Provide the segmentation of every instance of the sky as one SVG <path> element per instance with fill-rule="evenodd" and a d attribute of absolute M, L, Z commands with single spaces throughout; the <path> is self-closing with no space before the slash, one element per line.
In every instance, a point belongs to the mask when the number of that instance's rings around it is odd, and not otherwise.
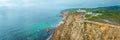
<path fill-rule="evenodd" d="M 53 7 L 57 6 L 62 7 L 67 7 L 71 6 L 76 7 L 80 6 L 82 7 L 86 7 L 90 6 L 88 7 L 102 6 L 109 6 L 116 5 L 120 5 L 120 4 L 119 0 L 0 0 L 0 7 Z"/>

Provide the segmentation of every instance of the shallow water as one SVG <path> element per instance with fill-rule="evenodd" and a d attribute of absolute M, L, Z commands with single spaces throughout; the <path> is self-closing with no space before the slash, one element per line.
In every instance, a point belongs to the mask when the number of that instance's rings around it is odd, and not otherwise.
<path fill-rule="evenodd" d="M 116 5 L 120 4 L 119 0 L 111 1 L 113 0 L 105 0 L 107 1 L 101 0 L 89 0 L 91 1 L 85 0 L 49 0 L 51 1 L 47 0 L 30 0 L 12 1 L 12 0 L 8 3 L 5 1 L 0 1 L 0 40 L 44 40 L 48 38 L 49 36 L 50 34 L 51 36 L 51 32 L 47 33 L 46 30 L 46 28 L 51 28 L 53 30 L 55 29 L 57 25 L 62 19 L 63 18 L 59 16 L 61 11 L 65 9 L 72 8 L 79 8 L 92 7 L 105 6 Z M 14 5 L 15 4 L 17 5 Z"/>
<path fill-rule="evenodd" d="M 54 29 L 59 22 L 59 20 L 60 22 L 62 18 L 58 15 L 60 15 L 60 11 L 58 11 L 55 9 L 52 10 L 52 11 L 48 9 L 49 10 L 44 9 L 40 10 L 42 9 L 22 9 L 24 8 L 18 9 L 8 9 L 4 8 L 6 9 L 0 9 L 5 11 L 1 11 L 0 20 L 0 40 L 28 40 L 26 39 L 31 40 L 36 39 L 40 40 L 44 40 L 49 37 L 49 35 L 52 33 L 47 33 L 45 29 L 48 28 Z"/>

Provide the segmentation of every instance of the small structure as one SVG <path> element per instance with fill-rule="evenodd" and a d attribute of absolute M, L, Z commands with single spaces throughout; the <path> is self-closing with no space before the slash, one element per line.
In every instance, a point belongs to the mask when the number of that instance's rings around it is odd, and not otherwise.
<path fill-rule="evenodd" d="M 86 14 L 90 15 L 91 16 L 98 16 L 103 14 L 99 13 L 87 12 Z"/>
<path fill-rule="evenodd" d="M 82 10 L 80 9 L 76 11 L 81 14 L 85 14 L 86 12 L 86 10 Z"/>
<path fill-rule="evenodd" d="M 77 13 L 81 14 L 83 19 L 86 19 L 85 16 L 85 15 L 87 12 L 88 11 L 79 9 L 78 11 L 77 9 Z M 83 21 L 84 21 L 85 20 L 83 20 Z"/>

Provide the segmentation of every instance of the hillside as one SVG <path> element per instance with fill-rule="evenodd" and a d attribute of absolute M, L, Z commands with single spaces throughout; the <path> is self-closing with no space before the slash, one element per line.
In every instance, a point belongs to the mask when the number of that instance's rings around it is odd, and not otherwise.
<path fill-rule="evenodd" d="M 52 37 L 51 40 L 119 40 L 120 38 L 120 26 L 112 25 L 98 22 L 85 20 L 83 19 L 82 14 L 72 14 L 68 16 L 67 16 L 65 20 L 64 19 L 64 23 L 63 23 L 58 27 L 59 28 L 55 30 L 55 32 Z"/>
<path fill-rule="evenodd" d="M 120 38 L 120 12 L 119 7 L 115 6 L 110 6 L 112 7 L 107 7 L 91 8 L 80 8 L 80 10 L 71 10 L 73 9 L 65 11 L 64 12 L 62 15 L 65 19 L 62 21 L 65 22 L 61 24 L 55 31 L 51 39 L 52 40 L 119 40 Z M 113 12 L 112 10 L 113 8 Z"/>
<path fill-rule="evenodd" d="M 87 21 L 88 20 L 90 20 L 100 22 L 112 24 L 116 25 L 120 25 L 120 6 L 112 6 L 108 7 L 104 7 L 92 8 L 82 8 L 80 9 L 85 10 L 90 14 L 86 14 Z M 97 14 L 101 14 L 100 15 L 94 16 L 92 16 Z M 92 14 L 89 13 L 93 12 L 92 13 Z"/>

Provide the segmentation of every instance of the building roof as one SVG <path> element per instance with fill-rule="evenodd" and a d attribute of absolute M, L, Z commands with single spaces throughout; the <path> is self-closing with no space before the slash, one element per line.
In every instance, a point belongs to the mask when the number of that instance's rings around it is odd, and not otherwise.
<path fill-rule="evenodd" d="M 86 12 L 86 10 L 79 10 L 81 9 L 77 10 L 77 12 Z"/>

